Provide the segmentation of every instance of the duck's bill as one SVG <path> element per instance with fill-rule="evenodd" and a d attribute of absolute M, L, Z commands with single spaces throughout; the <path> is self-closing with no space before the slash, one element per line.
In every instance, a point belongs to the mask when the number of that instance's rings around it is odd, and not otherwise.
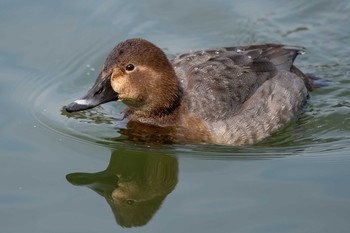
<path fill-rule="evenodd" d="M 102 79 L 100 75 L 93 86 L 83 98 L 76 100 L 65 107 L 66 111 L 69 112 L 75 112 L 90 109 L 107 102 L 118 100 L 118 94 L 112 89 L 111 82 L 111 74 L 110 74 L 103 78 Z"/>

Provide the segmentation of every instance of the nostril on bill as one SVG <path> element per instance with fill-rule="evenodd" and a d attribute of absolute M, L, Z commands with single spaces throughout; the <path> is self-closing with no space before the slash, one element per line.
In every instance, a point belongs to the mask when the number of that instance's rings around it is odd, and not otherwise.
<path fill-rule="evenodd" d="M 98 95 L 102 93 L 104 89 L 102 88 L 99 89 L 99 90 L 94 93 L 94 96 Z"/>

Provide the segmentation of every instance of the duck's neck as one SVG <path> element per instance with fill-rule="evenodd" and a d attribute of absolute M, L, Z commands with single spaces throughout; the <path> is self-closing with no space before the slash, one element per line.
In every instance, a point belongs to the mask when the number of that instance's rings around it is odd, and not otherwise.
<path fill-rule="evenodd" d="M 154 111 L 150 112 L 151 115 L 160 117 L 164 117 L 175 114 L 178 111 L 181 104 L 182 97 L 183 93 L 182 88 L 177 84 L 175 89 L 170 93 L 166 92 L 161 95 L 164 97 L 160 97 L 158 98 L 163 98 L 163 102 L 158 107 L 154 108 Z"/>
<path fill-rule="evenodd" d="M 158 79 L 158 82 L 154 83 L 149 89 L 147 104 L 143 107 L 139 109 L 131 109 L 131 113 L 134 117 L 133 118 L 146 123 L 162 125 L 166 125 L 170 124 L 176 120 L 179 113 L 182 100 L 183 92 L 182 88 L 179 83 L 176 74 L 169 61 L 169 67 L 161 72 L 162 77 Z"/>

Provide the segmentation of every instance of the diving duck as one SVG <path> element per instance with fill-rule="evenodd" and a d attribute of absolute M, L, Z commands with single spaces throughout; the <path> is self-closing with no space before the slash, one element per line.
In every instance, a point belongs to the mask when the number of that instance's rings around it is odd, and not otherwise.
<path fill-rule="evenodd" d="M 152 43 L 144 39 L 137 38 L 127 40 L 118 44 L 108 55 L 95 83 L 85 96 L 73 102 L 64 108 L 69 112 L 85 110 L 110 101 L 122 101 L 126 106 L 124 113 L 126 128 L 122 133 L 140 136 L 137 138 L 167 138 L 162 142 L 173 143 L 198 143 L 239 146 L 257 143 L 280 129 L 294 117 L 306 101 L 312 88 L 312 79 L 292 64 L 299 53 L 303 53 L 303 47 L 289 46 L 278 44 L 266 44 L 219 48 L 183 53 L 170 61 L 163 51 Z"/>

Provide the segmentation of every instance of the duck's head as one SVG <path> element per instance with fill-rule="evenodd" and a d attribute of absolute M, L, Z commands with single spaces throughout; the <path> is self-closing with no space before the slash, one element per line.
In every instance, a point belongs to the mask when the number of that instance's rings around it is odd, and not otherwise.
<path fill-rule="evenodd" d="M 164 111 L 172 106 L 174 101 L 179 98 L 179 85 L 173 68 L 163 51 L 151 43 L 143 39 L 129 39 L 117 45 L 107 57 L 102 69 L 94 85 L 83 98 L 77 100 L 65 107 L 68 112 L 74 112 L 89 109 L 104 103 L 117 100 L 121 100 L 132 109 L 138 111 L 151 112 Z"/>

